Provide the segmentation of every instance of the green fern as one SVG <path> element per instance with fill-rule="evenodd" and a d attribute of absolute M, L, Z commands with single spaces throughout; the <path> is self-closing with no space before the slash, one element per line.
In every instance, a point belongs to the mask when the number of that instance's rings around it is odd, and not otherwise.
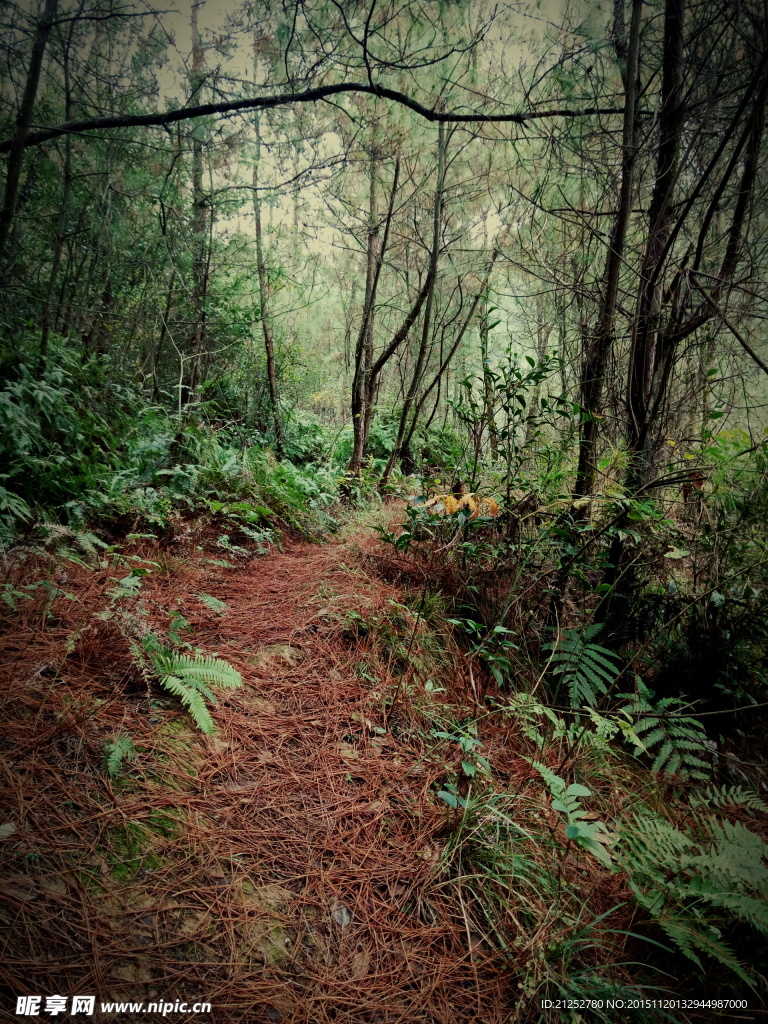
<path fill-rule="evenodd" d="M 768 813 L 768 804 L 751 791 L 741 786 L 708 787 L 703 791 L 690 795 L 690 806 L 695 809 L 726 809 L 732 807 L 743 807 L 747 809 L 764 813 Z"/>
<path fill-rule="evenodd" d="M 106 743 L 104 747 L 104 766 L 111 779 L 116 777 L 121 770 L 123 761 L 127 760 L 131 761 L 135 759 L 137 754 L 130 735 L 126 733 L 121 733 L 112 741 Z"/>
<path fill-rule="evenodd" d="M 664 698 L 652 703 L 653 693 L 637 676 L 637 692 L 633 694 L 620 694 L 630 702 L 619 710 L 623 715 L 635 721 L 632 730 L 626 730 L 635 746 L 654 756 L 652 767 L 653 772 L 684 776 L 703 780 L 709 778 L 710 765 L 698 755 L 706 751 L 707 735 L 703 726 L 697 719 L 682 714 L 681 709 L 685 706 L 682 700 L 672 697 Z"/>
<path fill-rule="evenodd" d="M 206 734 L 213 734 L 215 726 L 205 701 L 215 704 L 216 698 L 210 687 L 236 688 L 242 685 L 242 678 L 239 672 L 223 659 L 205 655 L 198 651 L 192 656 L 178 654 L 163 646 L 149 633 L 143 640 L 141 646 L 162 686 L 179 698 L 191 715 L 199 729 Z"/>
<path fill-rule="evenodd" d="M 740 823 L 712 816 L 696 815 L 687 834 L 659 816 L 644 811 L 634 815 L 629 825 L 621 831 L 615 853 L 622 868 L 627 871 L 629 885 L 637 901 L 658 923 L 686 957 L 703 969 L 699 954 L 703 953 L 716 959 L 751 986 L 755 981 L 721 936 L 722 921 L 740 921 L 768 938 L 768 847 L 763 840 Z"/>
<path fill-rule="evenodd" d="M 592 641 L 602 628 L 602 623 L 594 623 L 582 629 L 565 629 L 557 642 L 544 648 L 552 651 L 550 662 L 552 674 L 558 678 L 557 689 L 564 685 L 567 689 L 571 706 L 577 708 L 587 705 L 594 708 L 602 695 L 606 694 L 617 678 L 618 668 L 615 662 L 616 654 Z"/>
<path fill-rule="evenodd" d="M 228 605 L 224 602 L 206 593 L 202 592 L 196 595 L 199 601 L 203 604 L 210 610 L 219 614 L 224 614 L 228 609 Z"/>

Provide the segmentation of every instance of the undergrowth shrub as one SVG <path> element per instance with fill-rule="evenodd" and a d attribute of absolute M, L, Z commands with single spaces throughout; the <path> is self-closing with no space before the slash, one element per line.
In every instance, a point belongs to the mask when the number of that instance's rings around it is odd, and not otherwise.
<path fill-rule="evenodd" d="M 571 707 L 578 708 L 585 704 L 594 707 L 609 691 L 616 679 L 618 672 L 615 653 L 593 641 L 599 635 L 603 627 L 603 623 L 593 623 L 581 629 L 575 628 L 563 630 L 558 640 L 545 646 L 544 650 L 552 651 L 549 660 L 551 674 L 556 678 L 553 695 L 557 700 L 561 687 L 566 687 Z"/>
<path fill-rule="evenodd" d="M 124 443 L 134 421 L 137 396 L 135 390 L 111 380 L 111 364 L 106 356 L 91 356 L 86 360 L 62 343 L 41 374 L 32 362 L 20 361 L 0 388 L 0 462 L 3 466 L 1 507 L 6 535 L 44 509 L 63 509 L 68 501 L 79 499 L 119 470 L 124 453 Z"/>
<path fill-rule="evenodd" d="M 92 357 L 85 361 L 63 342 L 53 353 L 41 375 L 33 362 L 22 362 L 0 390 L 0 459 L 6 471 L 0 475 L 0 530 L 6 542 L 42 518 L 81 530 L 104 524 L 118 530 L 164 532 L 171 528 L 177 515 L 205 515 L 211 501 L 247 500 L 264 509 L 264 519 L 309 534 L 335 528 L 337 522 L 328 509 L 338 498 L 339 472 L 332 465 L 307 460 L 327 454 L 327 438 L 320 423 L 303 424 L 297 431 L 295 450 L 297 462 L 276 460 L 260 435 L 240 428 L 206 425 L 204 404 L 182 419 L 145 400 L 140 393 L 110 381 L 112 370 L 107 357 Z"/>

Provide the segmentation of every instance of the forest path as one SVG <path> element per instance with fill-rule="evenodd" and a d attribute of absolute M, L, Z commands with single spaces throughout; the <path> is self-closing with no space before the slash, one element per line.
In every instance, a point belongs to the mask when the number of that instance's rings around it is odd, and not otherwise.
<path fill-rule="evenodd" d="M 367 624 L 380 621 L 403 595 L 376 574 L 359 535 L 319 545 L 293 541 L 285 550 L 223 568 L 201 554 L 160 560 L 161 570 L 143 578 L 143 611 L 159 634 L 181 609 L 193 632 L 191 643 L 236 665 L 244 677 L 243 688 L 217 691 L 216 735 L 202 737 L 172 701 L 149 704 L 136 690 L 115 696 L 115 676 L 127 679 L 131 663 L 120 665 L 111 621 L 84 633 L 55 690 L 46 686 L 49 714 L 98 698 L 98 707 L 38 742 L 26 778 L 16 799 L 24 806 L 25 848 L 41 851 L 39 870 L 51 884 L 36 883 L 36 902 L 23 902 L 7 923 L 24 931 L 13 954 L 14 972 L 36 991 L 97 991 L 102 1000 L 208 1000 L 218 1022 L 426 1022 L 501 1021 L 504 1015 L 503 974 L 462 917 L 451 883 L 438 870 L 446 812 L 432 793 L 446 766 L 431 759 L 432 737 L 413 728 L 390 729 L 382 717 L 385 689 L 395 684 L 371 647 Z M 112 784 L 100 766 L 105 739 L 129 732 L 139 755 Z M 100 604 L 113 581 L 106 572 L 100 583 L 84 576 L 80 604 Z M 45 630 L 49 662 L 71 634 L 71 627 Z M 197 597 L 203 592 L 228 606 L 216 613 Z M 28 689 L 21 704 L 40 704 Z M 23 710 L 16 731 L 25 729 Z"/>

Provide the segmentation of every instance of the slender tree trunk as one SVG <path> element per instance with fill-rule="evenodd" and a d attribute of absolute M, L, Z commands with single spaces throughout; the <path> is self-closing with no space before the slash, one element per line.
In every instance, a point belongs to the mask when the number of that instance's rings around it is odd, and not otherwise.
<path fill-rule="evenodd" d="M 264 340 L 267 370 L 268 387 L 272 418 L 275 435 L 275 447 L 277 458 L 282 460 L 285 444 L 278 392 L 274 345 L 270 308 L 270 298 L 268 277 L 264 260 L 261 204 L 258 191 L 261 150 L 261 138 L 258 117 L 254 119 L 255 137 L 255 155 L 252 180 L 253 196 L 254 222 L 260 302 L 260 317 Z"/>
<path fill-rule="evenodd" d="M 355 366 L 352 387 L 352 402 L 353 446 L 349 469 L 351 475 L 358 477 L 361 472 L 372 412 L 373 398 L 370 388 L 370 375 L 373 362 L 373 338 L 375 311 L 374 307 L 378 259 L 377 251 L 379 227 L 378 202 L 378 155 L 374 141 L 370 152 L 366 280 L 362 325 L 358 335 L 355 352 Z"/>
<path fill-rule="evenodd" d="M 203 187 L 204 164 L 202 126 L 195 126 L 192 132 L 192 270 L 193 284 L 191 297 L 192 303 L 193 326 L 189 344 L 191 359 L 190 379 L 186 389 L 185 404 L 193 398 L 201 379 L 202 361 L 206 346 L 207 325 L 206 320 L 206 298 L 208 279 L 208 233 L 207 229 L 208 203 Z M 192 36 L 192 65 L 190 79 L 192 96 L 199 99 L 204 79 L 204 57 L 198 26 L 198 9 L 201 5 L 200 0 L 192 0 L 190 21 Z"/>
<path fill-rule="evenodd" d="M 537 293 L 535 297 L 536 313 L 536 324 L 537 344 L 536 349 L 538 365 L 542 365 L 547 357 L 547 345 L 552 328 L 544 323 L 544 310 L 543 297 L 541 293 Z M 538 411 L 541 394 L 541 383 L 537 383 L 533 390 L 529 407 L 530 412 Z M 523 447 L 527 447 L 531 442 L 534 425 L 533 418 L 529 417 L 526 424 L 526 434 Z"/>
<path fill-rule="evenodd" d="M 47 358 L 49 336 L 54 312 L 54 301 L 61 261 L 68 215 L 69 200 L 73 178 L 72 169 L 72 136 L 67 136 L 64 144 L 63 191 L 55 230 L 51 268 L 46 293 L 41 330 L 39 357 L 39 366 L 41 374 L 45 369 Z M 71 24 L 64 54 L 63 65 L 66 119 L 70 120 L 72 116 L 72 104 L 69 54 L 75 22 Z"/>
<path fill-rule="evenodd" d="M 658 372 L 664 360 L 659 341 L 663 276 L 661 266 L 672 225 L 671 208 L 678 171 L 680 141 L 684 118 L 682 94 L 683 78 L 683 44 L 684 0 L 666 0 L 665 9 L 662 89 L 659 125 L 659 144 L 655 179 L 649 214 L 649 234 L 642 266 L 637 309 L 636 331 L 631 352 L 627 408 L 628 412 L 628 448 L 631 460 L 628 481 L 631 490 L 635 490 L 650 477 L 652 466 L 651 410 L 658 407 L 658 394 L 653 393 L 661 384 Z"/>
<path fill-rule="evenodd" d="M 447 353 L 441 359 L 440 365 L 431 382 L 423 391 L 416 402 L 409 432 L 405 440 L 405 447 L 409 446 L 419 416 L 427 399 L 434 389 L 438 388 L 438 398 L 442 381 L 460 345 L 482 299 L 487 293 L 494 264 L 499 255 L 498 247 L 493 253 L 484 279 L 479 290 L 475 294 L 468 313 L 463 322 Z M 428 423 L 432 421 L 437 410 L 437 403 L 429 418 Z"/>
<path fill-rule="evenodd" d="M 483 382 L 484 402 L 483 417 L 488 433 L 491 451 L 494 457 L 498 454 L 498 434 L 496 428 L 495 415 L 496 399 L 493 376 L 491 371 L 489 353 L 489 320 L 488 297 L 487 292 L 481 299 L 480 325 L 479 329 L 483 375 Z"/>
<path fill-rule="evenodd" d="M 152 366 L 153 390 L 153 399 L 158 400 L 160 396 L 159 379 L 160 364 L 165 340 L 169 333 L 168 324 L 172 307 L 176 275 L 176 267 L 172 262 L 160 334 L 154 352 Z"/>
<path fill-rule="evenodd" d="M 370 274 L 371 266 L 369 261 L 363 316 L 355 347 L 355 371 L 352 388 L 353 450 L 348 470 L 349 476 L 358 477 L 360 474 L 378 394 L 380 372 L 401 342 L 391 343 L 374 363 L 372 326 L 378 286 L 384 255 L 387 248 L 396 195 L 399 185 L 400 162 L 398 157 L 395 162 L 392 189 L 390 195 L 381 245 L 376 248 L 374 235 L 369 233 L 368 258 L 374 253 L 372 278 Z M 375 208 L 373 183 L 371 189 L 371 209 Z M 374 169 L 373 163 L 371 170 L 373 177 Z"/>
<path fill-rule="evenodd" d="M 65 155 L 62 199 L 55 229 L 51 268 L 46 291 L 41 328 L 39 355 L 39 370 L 41 374 L 45 369 L 47 361 L 49 337 L 54 314 L 55 296 L 61 263 L 72 179 L 71 162 L 71 140 L 68 136 L 65 142 Z"/>
<path fill-rule="evenodd" d="M 5 184 L 0 213 L 0 268 L 5 266 L 5 253 L 13 222 L 23 160 L 23 155 L 37 93 L 46 45 L 58 9 L 58 0 L 47 0 L 42 16 L 38 23 L 32 48 L 26 82 L 7 162 Z"/>
<path fill-rule="evenodd" d="M 623 41 L 623 0 L 615 0 L 614 37 L 624 80 L 625 103 L 623 119 L 621 179 L 617 214 L 614 221 L 603 273 L 601 303 L 594 334 L 588 342 L 581 377 L 581 396 L 582 418 L 580 447 L 574 492 L 578 498 L 594 492 L 596 480 L 596 452 L 598 436 L 598 418 L 601 409 L 606 369 L 613 344 L 620 274 L 624 258 L 627 230 L 631 214 L 634 170 L 637 143 L 636 114 L 640 25 L 643 0 L 633 0 L 629 38 L 625 48 Z"/>
<path fill-rule="evenodd" d="M 433 211 L 432 242 L 427 280 L 426 300 L 419 348 L 410 386 L 406 395 L 400 419 L 397 437 L 380 483 L 381 489 L 387 486 L 396 463 L 401 454 L 402 446 L 411 412 L 417 397 L 428 353 L 440 244 L 442 221 L 442 208 L 446 157 L 445 130 L 442 121 L 438 130 L 437 179 Z"/>

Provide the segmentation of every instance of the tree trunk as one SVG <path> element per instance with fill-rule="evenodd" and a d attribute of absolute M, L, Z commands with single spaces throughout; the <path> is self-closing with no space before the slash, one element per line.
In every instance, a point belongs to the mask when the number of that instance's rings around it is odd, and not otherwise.
<path fill-rule="evenodd" d="M 44 54 L 49 34 L 56 16 L 58 0 L 46 0 L 44 11 L 37 27 L 30 57 L 30 62 L 24 91 L 16 123 L 16 127 L 10 146 L 3 197 L 0 207 L 0 268 L 4 267 L 6 246 L 11 232 L 23 160 L 23 155 L 37 93 Z"/>
<path fill-rule="evenodd" d="M 552 328 L 544 323 L 544 307 L 542 294 L 538 292 L 535 297 L 536 313 L 536 326 L 537 344 L 536 349 L 538 365 L 543 364 L 547 357 L 547 346 Z M 526 433 L 524 443 L 524 449 L 531 443 L 533 437 L 534 423 L 533 413 L 540 411 L 541 383 L 537 383 L 534 388 L 528 408 L 529 414 L 526 425 Z"/>
<path fill-rule="evenodd" d="M 185 404 L 192 400 L 202 377 L 202 361 L 206 346 L 206 298 L 208 279 L 207 199 L 203 190 L 203 175 L 204 169 L 202 127 L 196 126 L 192 133 L 192 269 L 193 285 L 191 293 L 193 324 L 190 340 L 191 371 L 189 383 L 185 389 Z M 204 80 L 204 64 L 203 51 L 198 26 L 198 10 L 201 0 L 194 0 L 191 6 L 192 64 L 190 79 L 192 97 L 199 96 Z"/>
<path fill-rule="evenodd" d="M 428 387 L 424 389 L 415 406 L 410 429 L 405 440 L 405 447 L 409 446 L 421 410 L 432 391 L 437 387 L 439 392 L 441 381 L 457 351 L 483 297 L 487 293 L 493 267 L 499 255 L 499 251 L 497 247 L 493 253 L 484 279 L 479 290 L 475 294 L 468 313 L 463 322 L 446 355 L 442 358 L 437 371 Z M 431 422 L 437 410 L 436 405 L 427 423 Z"/>
<path fill-rule="evenodd" d="M 618 208 L 612 230 L 602 278 L 601 304 L 593 337 L 589 340 L 582 370 L 580 386 L 582 419 L 578 464 L 574 489 L 577 498 L 595 492 L 597 452 L 598 418 L 601 409 L 606 369 L 613 343 L 620 274 L 624 258 L 627 230 L 631 214 L 633 185 L 633 174 L 636 156 L 636 113 L 640 25 L 643 0 L 633 0 L 629 39 L 625 49 L 623 42 L 623 0 L 615 0 L 614 38 L 624 81 L 625 103 L 623 119 L 621 179 Z"/>
<path fill-rule="evenodd" d="M 684 0 L 666 0 L 665 9 L 662 89 L 656 173 L 649 214 L 649 234 L 641 271 L 635 335 L 630 356 L 630 372 L 627 401 L 630 463 L 628 482 L 630 490 L 635 490 L 649 479 L 652 468 L 652 410 L 659 406 L 657 389 L 662 385 L 658 374 L 665 358 L 659 343 L 662 290 L 662 262 L 671 229 L 671 208 L 678 170 L 680 141 L 684 118 L 682 93 Z"/>
<path fill-rule="evenodd" d="M 258 189 L 259 185 L 259 170 L 261 151 L 261 139 L 258 116 L 254 119 L 255 137 L 255 156 L 252 176 L 254 221 L 260 303 L 260 317 L 264 340 L 267 370 L 268 389 L 275 437 L 275 451 L 278 459 L 283 459 L 285 442 L 279 400 L 270 307 L 269 283 L 264 258 L 261 206 Z"/>
<path fill-rule="evenodd" d="M 400 418 L 397 437 L 379 486 L 383 488 L 387 486 L 397 460 L 400 456 L 409 418 L 419 390 L 428 352 L 431 327 L 431 319 L 438 265 L 442 219 L 442 205 L 445 174 L 445 160 L 446 150 L 444 125 L 440 123 L 438 131 L 438 145 L 437 178 L 433 212 L 432 241 L 426 291 L 426 301 L 420 343 L 415 366 Z"/>
<path fill-rule="evenodd" d="M 356 344 L 351 406 L 353 430 L 353 447 L 348 472 L 355 477 L 360 476 L 371 419 L 373 400 L 370 387 L 370 375 L 373 362 L 373 343 L 374 311 L 378 258 L 377 248 L 379 227 L 377 182 L 378 178 L 378 154 L 374 142 L 370 155 L 369 207 L 368 220 L 366 282 L 362 322 Z"/>
<path fill-rule="evenodd" d="M 72 168 L 72 138 L 67 136 L 64 143 L 65 151 L 63 174 L 63 186 L 62 197 L 55 229 L 51 268 L 45 298 L 41 332 L 39 355 L 39 372 L 44 372 L 47 360 L 48 344 L 54 311 L 54 300 L 64 244 L 70 193 L 73 179 Z M 64 53 L 63 65 L 66 119 L 70 119 L 72 115 L 72 101 L 69 70 L 69 61 L 70 49 L 75 23 L 72 20 Z"/>
<path fill-rule="evenodd" d="M 483 375 L 483 384 L 484 402 L 483 417 L 488 433 L 491 451 L 495 458 L 498 453 L 498 436 L 495 419 L 495 413 L 496 399 L 493 376 L 491 372 L 489 354 L 489 320 L 488 297 L 487 292 L 482 298 L 479 329 Z"/>

